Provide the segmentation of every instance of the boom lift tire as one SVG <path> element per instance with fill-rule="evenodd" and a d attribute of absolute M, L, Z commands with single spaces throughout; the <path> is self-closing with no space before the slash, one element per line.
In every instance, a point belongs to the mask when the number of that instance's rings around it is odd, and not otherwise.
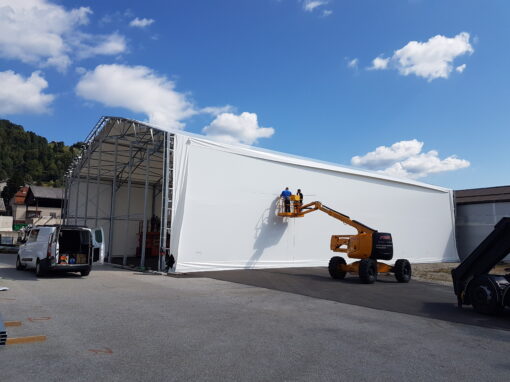
<path fill-rule="evenodd" d="M 344 279 L 346 275 L 347 272 L 343 271 L 341 271 L 342 266 L 346 265 L 346 260 L 343 258 L 339 256 L 335 256 L 330 259 L 328 267 L 329 272 L 330 276 L 334 279 Z"/>
<path fill-rule="evenodd" d="M 499 291 L 490 278 L 485 275 L 481 275 L 471 281 L 469 288 L 469 297 L 475 311 L 487 315 L 495 315 L 499 313 L 503 310 L 503 307 L 499 300 L 500 298 Z"/>
<path fill-rule="evenodd" d="M 412 273 L 411 265 L 409 261 L 405 259 L 400 259 L 396 261 L 393 270 L 396 278 L 398 282 L 403 283 L 407 283 L 410 281 Z"/>
<path fill-rule="evenodd" d="M 369 284 L 374 283 L 377 279 L 377 265 L 375 260 L 371 259 L 362 259 L 359 263 L 359 277 L 362 283 Z"/>

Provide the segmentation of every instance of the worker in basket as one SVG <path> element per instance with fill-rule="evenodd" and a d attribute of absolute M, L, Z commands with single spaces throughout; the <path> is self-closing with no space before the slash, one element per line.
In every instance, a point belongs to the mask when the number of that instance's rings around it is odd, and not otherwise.
<path fill-rule="evenodd" d="M 299 188 L 297 192 L 295 195 L 291 195 L 290 199 L 292 203 L 293 208 L 293 212 L 296 214 L 298 214 L 300 213 L 303 202 L 303 194 L 302 194 L 300 189 Z"/>
<path fill-rule="evenodd" d="M 296 194 L 294 198 L 294 204 L 295 212 L 298 213 L 299 213 L 303 204 L 303 195 L 301 191 L 301 189 L 298 189 Z"/>
<path fill-rule="evenodd" d="M 288 187 L 286 187 L 285 190 L 282 191 L 280 197 L 283 199 L 284 203 L 284 212 L 289 213 L 290 213 L 290 202 L 292 194 Z"/>

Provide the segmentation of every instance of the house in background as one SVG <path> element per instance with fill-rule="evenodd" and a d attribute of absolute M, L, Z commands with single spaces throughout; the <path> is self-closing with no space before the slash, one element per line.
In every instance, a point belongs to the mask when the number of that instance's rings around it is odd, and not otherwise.
<path fill-rule="evenodd" d="M 13 219 L 14 220 L 13 224 L 26 224 L 26 206 L 25 202 L 28 191 L 29 186 L 24 186 L 19 189 L 11 200 L 10 203 Z"/>
<path fill-rule="evenodd" d="M 17 243 L 18 233 L 13 231 L 13 220 L 12 216 L 8 216 L 7 209 L 6 211 L 4 200 L 0 197 L 0 245 L 11 245 Z"/>
<path fill-rule="evenodd" d="M 61 224 L 61 208 L 64 196 L 62 188 L 55 188 L 39 186 L 24 186 L 18 191 L 11 200 L 12 213 L 15 224 L 31 224 L 35 225 L 56 224 Z"/>
<path fill-rule="evenodd" d="M 0 199 L 0 216 L 3 216 L 7 214 L 7 212 L 5 206 L 4 200 L 1 197 Z"/>

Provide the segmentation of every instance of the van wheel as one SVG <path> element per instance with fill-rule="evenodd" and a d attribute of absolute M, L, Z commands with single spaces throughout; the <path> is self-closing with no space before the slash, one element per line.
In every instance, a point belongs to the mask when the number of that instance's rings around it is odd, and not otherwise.
<path fill-rule="evenodd" d="M 82 277 L 88 276 L 90 274 L 90 270 L 85 270 L 87 271 L 81 271 L 80 273 Z"/>
<path fill-rule="evenodd" d="M 21 262 L 19 255 L 18 254 L 16 261 L 16 270 L 24 270 L 25 268 L 25 267 Z"/>
<path fill-rule="evenodd" d="M 35 271 L 37 277 L 42 277 L 46 274 L 45 273 L 43 270 L 39 260 L 37 260 Z"/>

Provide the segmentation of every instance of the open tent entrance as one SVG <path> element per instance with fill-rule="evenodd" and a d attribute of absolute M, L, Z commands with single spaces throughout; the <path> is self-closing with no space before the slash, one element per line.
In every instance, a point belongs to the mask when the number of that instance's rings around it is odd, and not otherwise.
<path fill-rule="evenodd" d="M 103 228 L 105 251 L 104 256 L 106 262 L 159 270 L 165 270 L 169 254 L 173 188 L 173 161 L 174 135 L 137 122 L 121 118 L 103 117 L 88 136 L 81 155 L 76 159 L 66 176 L 66 192 L 63 213 L 65 224 L 86 226 L 92 228 Z"/>

